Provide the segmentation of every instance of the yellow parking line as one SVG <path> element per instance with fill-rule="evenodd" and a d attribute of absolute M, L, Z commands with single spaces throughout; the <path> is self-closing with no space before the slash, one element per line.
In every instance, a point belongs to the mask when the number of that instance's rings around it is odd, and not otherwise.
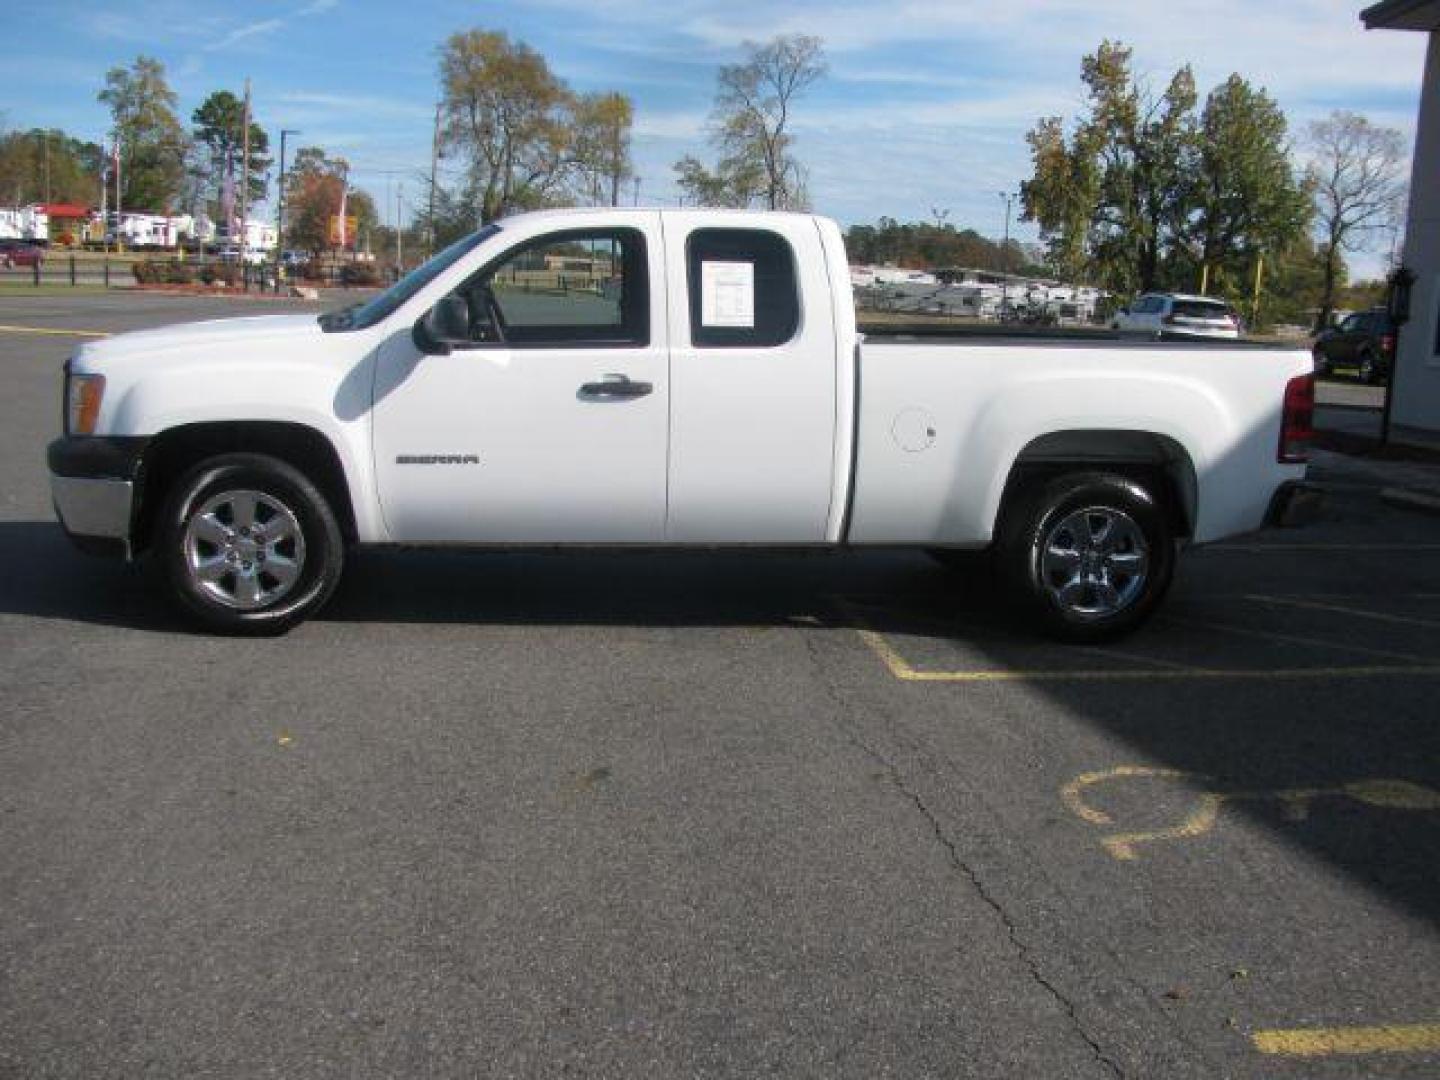
<path fill-rule="evenodd" d="M 1258 595 L 1248 595 L 1246 599 L 1261 603 L 1329 612 L 1378 621 L 1436 629 L 1440 629 L 1440 621 L 1385 613 L 1339 605 L 1281 597 Z"/>
<path fill-rule="evenodd" d="M 1216 543 L 1196 547 L 1195 552 L 1218 551 L 1253 553 L 1278 553 L 1287 554 L 1309 552 L 1339 553 L 1354 552 L 1389 552 L 1402 553 L 1409 552 L 1422 553 L 1440 551 L 1440 544 L 1422 543 Z"/>
<path fill-rule="evenodd" d="M 855 631 L 891 674 L 898 681 L 941 683 L 980 683 L 1046 681 L 1102 682 L 1204 680 L 1262 681 L 1289 681 L 1307 679 L 1340 679 L 1386 677 L 1440 677 L 1440 665 L 1428 664 L 1396 665 L 1365 665 L 1268 669 L 1173 668 L 1138 670 L 1114 669 L 991 669 L 935 671 L 915 669 L 884 635 L 873 629 L 849 602 L 836 598 Z"/>
<path fill-rule="evenodd" d="M 1440 666 L 1396 665 L 1363 665 L 1363 666 L 1274 669 L 1212 669 L 1208 668 L 1137 670 L 1079 670 L 1023 669 L 944 671 L 907 670 L 895 676 L 905 681 L 967 683 L 1022 681 L 1062 681 L 1095 682 L 1204 680 L 1259 681 L 1288 681 L 1308 679 L 1343 679 L 1404 676 L 1422 677 L 1440 677 Z"/>
<path fill-rule="evenodd" d="M 1162 621 L 1178 626 L 1202 629 L 1271 641 L 1280 644 L 1292 644 L 1379 657 L 1385 659 L 1406 661 L 1427 666 L 1435 661 L 1432 657 L 1353 644 L 1328 641 L 1321 639 L 1219 623 L 1169 616 L 1160 616 Z"/>
<path fill-rule="evenodd" d="M 61 336 L 96 337 L 105 337 L 110 336 L 110 332 L 87 330 L 36 327 L 0 324 L 0 332 Z"/>
<path fill-rule="evenodd" d="M 1264 1054 L 1304 1057 L 1314 1057 L 1347 1054 L 1398 1053 L 1420 1053 L 1440 1050 L 1440 1022 L 1383 1026 L 1264 1030 L 1253 1033 L 1252 1041 L 1258 1050 Z"/>

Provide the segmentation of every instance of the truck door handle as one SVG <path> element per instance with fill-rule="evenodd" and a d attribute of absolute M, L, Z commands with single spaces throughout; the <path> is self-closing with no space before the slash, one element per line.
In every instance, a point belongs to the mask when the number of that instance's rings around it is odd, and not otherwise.
<path fill-rule="evenodd" d="M 601 381 L 584 383 L 580 388 L 580 396 L 590 398 L 636 398 L 646 396 L 653 392 L 653 383 L 634 381 L 622 374 L 606 374 Z"/>

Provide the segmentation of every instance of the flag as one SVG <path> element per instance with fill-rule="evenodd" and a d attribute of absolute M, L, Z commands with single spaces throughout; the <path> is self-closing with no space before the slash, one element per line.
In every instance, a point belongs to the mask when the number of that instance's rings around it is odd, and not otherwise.
<path fill-rule="evenodd" d="M 236 194 L 233 173 L 233 166 L 227 163 L 227 167 L 222 183 L 220 198 L 220 216 L 225 225 L 227 233 L 227 242 L 235 243 L 236 229 L 235 202 Z"/>

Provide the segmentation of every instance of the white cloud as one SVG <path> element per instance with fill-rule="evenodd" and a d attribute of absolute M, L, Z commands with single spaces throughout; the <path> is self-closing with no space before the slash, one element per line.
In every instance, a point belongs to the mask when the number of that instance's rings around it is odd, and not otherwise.
<path fill-rule="evenodd" d="M 285 19 L 271 18 L 248 23 L 233 29 L 220 38 L 206 45 L 203 50 L 210 52 L 223 51 L 248 38 L 272 32 L 285 25 Z"/>

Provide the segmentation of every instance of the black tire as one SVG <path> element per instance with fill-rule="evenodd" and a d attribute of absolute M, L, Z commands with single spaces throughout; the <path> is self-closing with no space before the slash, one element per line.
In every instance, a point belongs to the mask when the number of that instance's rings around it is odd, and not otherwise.
<path fill-rule="evenodd" d="M 1004 513 L 996 542 L 1001 569 L 1045 633 L 1060 640 L 1081 643 L 1112 639 L 1133 631 L 1150 616 L 1170 586 L 1174 570 L 1176 543 L 1165 509 L 1147 488 L 1133 479 L 1109 473 L 1087 472 L 1062 475 L 1021 490 Z M 1088 535 L 1096 524 L 1109 519 L 1114 549 L 1107 554 L 1099 536 L 1089 543 L 1067 538 L 1067 523 L 1077 520 Z M 1076 548 L 1074 577 L 1064 580 L 1070 564 L 1066 542 Z M 1127 566 L 1143 566 L 1143 573 L 1127 572 Z M 1060 595 L 1074 589 L 1071 601 L 1065 602 Z M 1116 597 L 1113 605 L 1106 600 L 1112 590 Z"/>
<path fill-rule="evenodd" d="M 157 521 L 154 558 L 167 593 L 185 615 L 209 631 L 238 635 L 274 635 L 283 633 L 321 608 L 335 590 L 343 570 L 344 544 L 338 521 L 326 498 L 304 474 L 281 460 L 262 454 L 235 453 L 204 460 L 183 476 L 168 493 Z M 229 531 L 246 533 L 246 538 L 232 543 L 247 544 L 250 559 L 242 564 L 257 583 L 255 597 L 242 597 L 234 548 L 227 554 L 214 543 L 192 531 L 192 523 L 223 521 L 226 494 L 258 495 L 260 509 L 251 514 L 257 537 L 273 522 L 277 536 L 283 528 L 288 538 L 268 548 L 252 539 L 247 527 Z M 237 568 L 229 573 L 229 590 L 222 579 L 207 586 L 192 560 L 218 565 L 218 558 L 230 558 Z M 274 567 L 283 563 L 295 571 L 289 583 L 266 574 L 266 550 Z M 219 499 L 216 510 L 202 513 Z M 283 519 L 276 506 L 290 515 Z"/>
<path fill-rule="evenodd" d="M 1360 381 L 1368 385 L 1376 385 L 1380 381 L 1378 368 L 1373 352 L 1367 348 L 1358 355 L 1358 377 Z"/>

